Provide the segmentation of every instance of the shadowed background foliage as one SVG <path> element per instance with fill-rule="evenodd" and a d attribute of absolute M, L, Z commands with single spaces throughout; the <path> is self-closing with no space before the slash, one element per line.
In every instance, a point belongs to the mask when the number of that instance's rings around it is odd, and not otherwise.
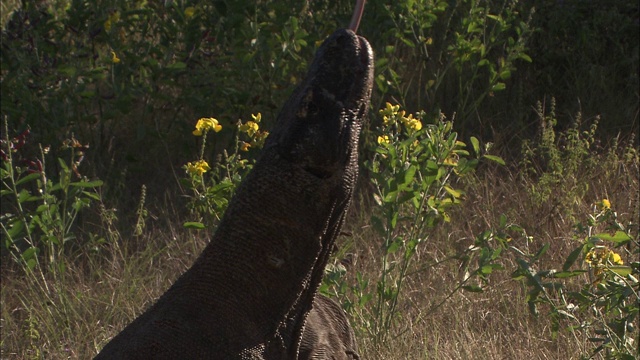
<path fill-rule="evenodd" d="M 25 1 L 21 4 L 3 4 L 1 114 L 14 134 L 30 127 L 34 142 L 52 146 L 54 156 L 60 141 L 73 135 L 91 148 L 86 155 L 85 175 L 105 180 L 107 198 L 128 198 L 146 183 L 152 193 L 162 193 L 174 179 L 170 176 L 197 148 L 189 134 L 197 118 L 214 116 L 223 124 L 223 133 L 209 150 L 218 154 L 232 142 L 232 124 L 252 113 L 262 112 L 267 129 L 273 122 L 280 106 L 302 76 L 318 44 L 335 29 L 347 25 L 352 9 L 352 1 L 165 1 Z M 475 135 L 486 141 L 494 141 L 506 156 L 519 156 L 520 141 L 536 136 L 538 129 L 534 105 L 556 97 L 558 114 L 573 114 L 580 110 L 586 119 L 601 114 L 599 137 L 604 141 L 622 132 L 624 137 L 638 129 L 638 6 L 634 1 L 617 0 L 605 3 L 578 1 L 384 1 L 370 0 L 359 30 L 376 50 L 377 61 L 373 108 L 380 108 L 386 101 L 402 103 L 410 111 L 422 109 L 434 115 L 441 111 L 455 119 L 456 129 L 464 136 Z M 558 125 L 562 129 L 571 126 L 571 116 L 562 116 Z M 370 125 L 379 127 L 380 119 L 373 114 Z"/>

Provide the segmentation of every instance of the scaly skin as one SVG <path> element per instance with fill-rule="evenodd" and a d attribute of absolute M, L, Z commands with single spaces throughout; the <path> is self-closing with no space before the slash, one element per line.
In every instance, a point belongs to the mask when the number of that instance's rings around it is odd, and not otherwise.
<path fill-rule="evenodd" d="M 373 73 L 373 53 L 367 41 L 350 30 L 338 30 L 327 39 L 319 49 L 306 77 L 285 105 L 256 165 L 237 190 L 211 242 L 196 261 L 154 305 L 130 324 L 105 347 L 95 359 L 297 359 L 304 327 L 333 246 L 343 224 L 358 172 L 357 147 L 371 92 Z M 316 301 L 313 318 L 340 317 L 324 299 Z M 309 328 L 309 334 L 318 333 L 318 323 Z"/>

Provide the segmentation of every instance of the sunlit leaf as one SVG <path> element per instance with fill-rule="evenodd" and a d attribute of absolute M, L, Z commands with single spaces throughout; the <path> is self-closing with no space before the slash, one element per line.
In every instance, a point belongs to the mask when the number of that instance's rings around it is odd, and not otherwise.
<path fill-rule="evenodd" d="M 205 227 L 206 226 L 202 223 L 198 222 L 185 222 L 183 226 L 185 227 L 183 228 L 198 229 L 204 229 Z"/>

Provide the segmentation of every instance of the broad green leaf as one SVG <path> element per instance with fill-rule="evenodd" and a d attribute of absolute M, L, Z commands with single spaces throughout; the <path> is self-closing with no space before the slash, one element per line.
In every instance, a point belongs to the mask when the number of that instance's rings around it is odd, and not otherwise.
<path fill-rule="evenodd" d="M 479 140 L 475 137 L 471 136 L 470 139 L 472 146 L 476 155 L 479 156 L 480 154 L 480 147 Z"/>
<path fill-rule="evenodd" d="M 386 203 L 390 203 L 395 202 L 395 201 L 397 197 L 398 193 L 397 189 L 386 194 L 384 198 L 384 202 Z"/>
<path fill-rule="evenodd" d="M 504 160 L 501 157 L 493 155 L 483 155 L 483 158 L 490 160 L 504 166 L 506 164 Z"/>
<path fill-rule="evenodd" d="M 20 220 L 14 222 L 8 231 L 8 235 L 10 239 L 14 239 L 18 237 L 22 232 L 24 230 L 25 226 L 24 222 Z"/>
<path fill-rule="evenodd" d="M 505 89 L 506 89 L 506 84 L 501 82 L 499 82 L 494 85 L 493 86 L 491 90 L 494 91 L 501 91 Z"/>
<path fill-rule="evenodd" d="M 628 275 L 632 274 L 632 268 L 629 266 L 616 265 L 614 266 L 610 266 L 606 268 L 620 276 L 625 277 Z"/>
<path fill-rule="evenodd" d="M 509 79 L 511 76 L 511 71 L 507 69 L 507 70 L 502 71 L 499 76 L 501 78 L 499 79 L 505 80 Z"/>
<path fill-rule="evenodd" d="M 507 221 L 507 216 L 505 214 L 501 214 L 499 220 L 499 226 L 501 229 L 506 227 Z"/>
<path fill-rule="evenodd" d="M 595 237 L 621 245 L 632 240 L 632 238 L 624 232 L 622 231 L 616 231 L 616 232 L 613 236 L 607 233 L 603 233 L 595 235 Z"/>
<path fill-rule="evenodd" d="M 21 256 L 22 256 L 23 260 L 27 261 L 36 257 L 39 251 L 40 250 L 36 247 L 31 247 L 29 248 L 23 252 Z"/>
<path fill-rule="evenodd" d="M 518 59 L 519 58 L 527 62 L 531 63 L 532 61 L 531 57 L 528 55 L 524 53 L 522 53 L 518 55 Z"/>
<path fill-rule="evenodd" d="M 581 246 L 580 246 L 573 250 L 567 258 L 563 266 L 563 271 L 567 271 L 575 262 L 580 254 L 581 254 L 584 247 L 582 244 Z"/>
<path fill-rule="evenodd" d="M 20 185 L 27 182 L 31 181 L 35 179 L 40 178 L 40 173 L 32 173 L 22 178 L 16 182 L 16 186 Z"/>
<path fill-rule="evenodd" d="M 413 181 L 417 168 L 415 165 L 411 165 L 405 172 L 404 177 L 404 186 L 408 186 Z"/>
<path fill-rule="evenodd" d="M 461 198 L 459 197 L 463 194 L 461 192 L 450 187 L 446 185 L 443 187 L 445 191 L 455 198 Z"/>
<path fill-rule="evenodd" d="M 205 225 L 199 222 L 185 222 L 183 226 L 185 227 L 183 228 L 198 229 L 204 229 L 205 227 Z"/>

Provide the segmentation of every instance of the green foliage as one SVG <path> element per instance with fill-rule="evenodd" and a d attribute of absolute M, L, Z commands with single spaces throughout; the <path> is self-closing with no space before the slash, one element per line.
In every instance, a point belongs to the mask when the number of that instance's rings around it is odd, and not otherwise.
<path fill-rule="evenodd" d="M 412 260 L 428 242 L 430 231 L 440 223 L 450 221 L 449 211 L 460 204 L 464 197 L 464 191 L 455 188 L 456 178 L 473 173 L 480 159 L 503 161 L 497 157 L 481 156 L 478 139 L 472 140 L 477 157 L 471 157 L 464 143 L 457 140 L 457 134 L 452 131 L 453 123 L 442 116 L 430 120 L 424 112 L 407 115 L 396 106 L 387 103 L 385 108 L 380 111 L 383 125 L 374 150 L 375 156 L 365 164 L 371 175 L 371 182 L 375 190 L 373 195 L 377 206 L 372 209 L 371 221 L 381 246 L 379 271 L 373 279 L 363 274 L 357 274 L 357 284 L 348 288 L 340 277 L 342 270 L 338 267 L 330 267 L 322 291 L 331 294 L 330 285 L 334 285 L 333 291 L 345 298 L 346 307 L 360 322 L 361 329 L 378 345 L 382 345 L 397 328 L 402 315 L 400 308 L 404 285 L 412 268 Z M 483 256 L 481 268 L 472 275 L 483 276 L 491 272 L 493 255 Z"/>
<path fill-rule="evenodd" d="M 188 130 L 187 120 L 211 113 L 219 114 L 228 129 L 241 114 L 247 115 L 252 108 L 270 109 L 269 121 L 275 117 L 273 111 L 281 106 L 288 92 L 306 68 L 316 42 L 330 33 L 325 29 L 311 36 L 285 2 L 274 6 L 261 3 L 202 3 L 129 1 L 114 0 L 94 1 L 81 0 L 44 3 L 25 2 L 21 9 L 13 13 L 2 35 L 2 112 L 12 129 L 31 127 L 38 142 L 51 143 L 71 132 L 88 141 L 97 150 L 88 155 L 98 174 L 116 174 L 133 167 L 135 177 L 152 176 L 147 165 L 154 156 L 167 154 L 158 171 L 165 171 L 171 160 L 184 159 L 191 143 L 182 135 Z M 232 145 L 230 132 L 220 137 L 218 148 L 210 148 L 215 154 Z"/>
<path fill-rule="evenodd" d="M 533 61 L 526 53 L 526 43 L 533 30 L 530 25 L 533 10 L 529 10 L 526 4 L 509 1 L 496 2 L 477 0 L 451 1 L 398 1 L 385 7 L 393 26 L 389 26 L 385 32 L 388 44 L 377 62 L 378 75 L 375 82 L 380 93 L 396 96 L 401 103 L 421 108 L 434 109 L 433 117 L 439 110 L 457 114 L 457 124 L 462 129 L 469 128 L 488 98 L 507 88 L 507 82 L 516 70 L 520 61 L 529 62 Z M 403 54 L 402 58 L 386 54 Z"/>
<path fill-rule="evenodd" d="M 230 155 L 225 149 L 222 156 L 218 156 L 212 168 L 204 157 L 208 134 L 212 132 L 218 132 L 223 129 L 216 118 L 203 118 L 198 121 L 194 135 L 201 137 L 200 155 L 197 161 L 187 163 L 184 167 L 187 177 L 180 180 L 181 184 L 191 193 L 186 195 L 190 199 L 187 206 L 192 215 L 196 216 L 199 220 L 186 222 L 184 226 L 189 228 L 200 229 L 217 225 L 221 218 L 236 188 L 255 163 L 254 153 L 251 149 L 261 149 L 269 132 L 260 129 L 261 113 L 252 116 L 252 120 L 244 122 L 238 120 L 235 133 L 235 147 Z"/>
<path fill-rule="evenodd" d="M 100 201 L 100 195 L 94 190 L 102 185 L 102 180 L 90 181 L 79 173 L 78 168 L 84 157 L 85 146 L 72 137 L 64 142 L 63 147 L 68 153 L 68 161 L 58 157 L 58 176 L 47 176 L 45 158 L 48 151 L 40 146 L 39 157 L 30 157 L 27 151 L 29 139 L 29 129 L 14 138 L 9 137 L 9 132 L 5 122 L 5 137 L 2 141 L 2 166 L 0 173 L 2 180 L 2 230 L 4 239 L 3 248 L 10 250 L 15 259 L 31 271 L 40 263 L 40 253 L 46 261 L 45 265 L 53 270 L 64 271 L 64 263 L 59 260 L 64 250 L 65 244 L 75 239 L 74 225 L 78 216 L 83 209 L 90 207 L 94 201 Z"/>
<path fill-rule="evenodd" d="M 548 243 L 534 254 L 517 259 L 518 267 L 511 277 L 517 280 L 524 280 L 526 285 L 530 289 L 527 295 L 530 311 L 537 316 L 540 305 L 547 305 L 554 336 L 558 334 L 564 323 L 571 332 L 585 332 L 590 334 L 589 341 L 597 345 L 594 349 L 586 350 L 583 358 L 592 358 L 595 354 L 602 353 L 606 359 L 632 359 L 637 353 L 637 344 L 634 344 L 637 332 L 636 326 L 640 308 L 640 283 L 637 279 L 640 272 L 640 242 L 637 231 L 637 223 L 630 222 L 623 224 L 616 213 L 611 207 L 608 200 L 604 199 L 594 206 L 594 213 L 588 215 L 585 221 L 576 223 L 574 238 L 580 243 L 566 258 L 561 270 L 551 269 L 538 269 L 541 265 L 536 265 L 549 248 Z M 579 288 L 569 278 L 579 277 L 584 279 L 584 273 L 588 274 L 588 282 Z M 620 254 L 610 248 L 614 246 Z M 630 265 L 622 265 L 630 261 Z"/>
<path fill-rule="evenodd" d="M 555 99 L 551 98 L 548 112 L 542 103 L 538 102 L 536 109 L 540 131 L 537 140 L 525 140 L 522 144 L 522 155 L 520 177 L 525 182 L 534 205 L 539 208 L 543 208 L 555 215 L 572 217 L 576 207 L 590 190 L 588 182 L 582 180 L 585 175 L 598 171 L 604 171 L 609 177 L 617 177 L 621 167 L 628 167 L 638 159 L 638 154 L 634 144 L 635 140 L 633 135 L 623 144 L 618 144 L 618 138 L 608 147 L 608 151 L 603 151 L 596 135 L 600 120 L 599 115 L 592 119 L 588 129 L 583 130 L 583 119 L 580 113 L 576 114 L 572 126 L 565 130 L 558 130 Z"/>

